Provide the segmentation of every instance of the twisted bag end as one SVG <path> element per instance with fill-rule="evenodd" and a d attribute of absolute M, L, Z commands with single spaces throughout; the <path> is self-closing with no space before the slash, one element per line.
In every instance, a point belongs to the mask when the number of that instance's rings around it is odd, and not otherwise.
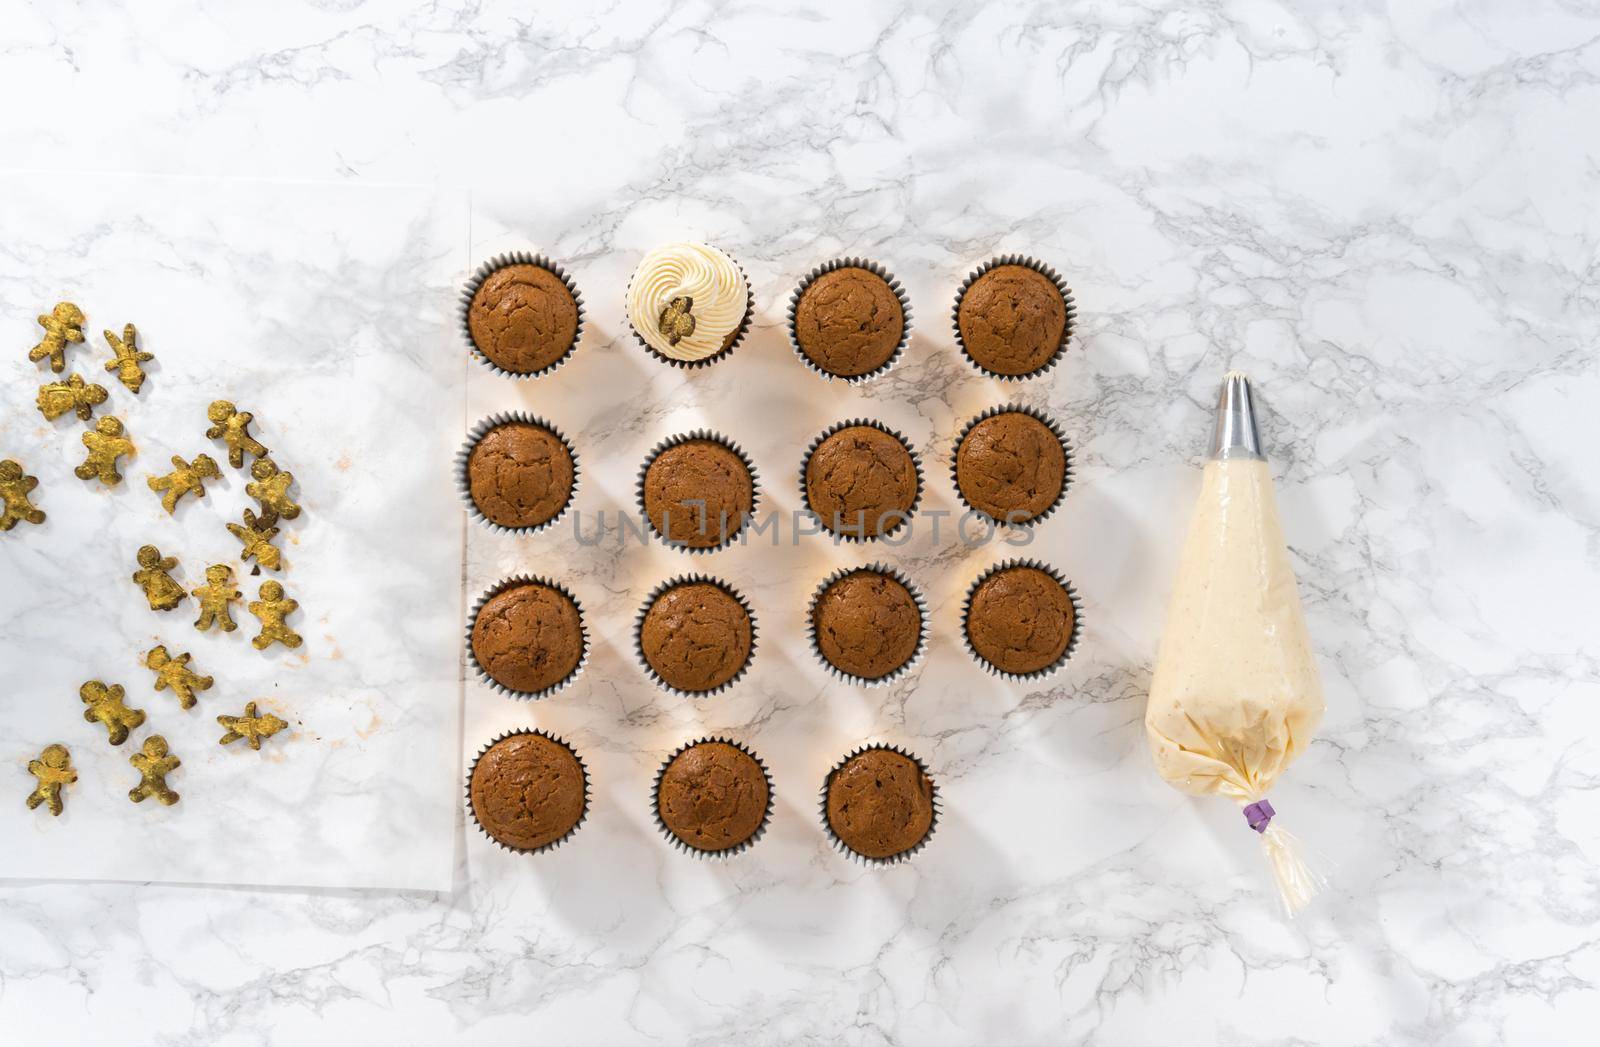
<path fill-rule="evenodd" d="M 1283 908 L 1291 916 L 1297 916 L 1326 886 L 1326 878 L 1311 863 L 1300 840 L 1280 826 L 1271 824 L 1276 812 L 1269 801 L 1264 798 L 1244 807 L 1243 813 L 1251 829 L 1261 835 L 1263 852 L 1273 876 Z"/>

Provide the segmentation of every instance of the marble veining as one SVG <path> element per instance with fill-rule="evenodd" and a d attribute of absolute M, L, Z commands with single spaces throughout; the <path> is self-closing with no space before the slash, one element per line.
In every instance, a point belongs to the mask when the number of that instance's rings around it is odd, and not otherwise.
<path fill-rule="evenodd" d="M 578 354 L 550 378 L 519 385 L 467 370 L 467 418 L 520 407 L 559 421 L 584 456 L 583 511 L 628 507 L 639 455 L 663 435 L 704 424 L 727 430 L 757 458 L 771 506 L 797 508 L 793 460 L 810 436 L 841 417 L 878 416 L 908 435 L 924 459 L 927 510 L 956 509 L 945 468 L 951 436 L 969 416 L 1011 397 L 1052 412 L 1075 444 L 1075 489 L 1026 551 L 917 540 L 887 554 L 924 586 L 935 617 L 929 656 L 905 682 L 872 692 L 836 685 L 794 643 L 811 579 L 868 553 L 820 541 L 690 559 L 662 547 L 575 549 L 566 527 L 523 541 L 469 527 L 461 601 L 511 569 L 558 572 L 577 589 L 599 633 L 582 683 L 532 708 L 463 684 L 462 751 L 504 727 L 533 723 L 571 737 L 595 773 L 596 809 L 580 834 L 545 861 L 506 855 L 456 822 L 450 891 L 246 890 L 44 882 L 0 887 L 0 1025 L 23 1042 L 48 1030 L 94 1044 L 135 1016 L 153 1043 L 485 1043 L 537 1035 L 556 1043 L 1170 1043 L 1535 1043 L 1584 1043 L 1600 1012 L 1596 591 L 1600 570 L 1596 488 L 1599 186 L 1585 131 L 1600 119 L 1600 10 L 1574 3 L 1208 4 L 617 3 L 593 9 L 379 0 L 365 3 L 135 9 L 34 5 L 8 21 L 0 125 L 9 164 L 460 186 L 473 193 L 462 270 L 502 249 L 538 249 L 562 260 L 582 286 L 590 315 Z M 1282 818 L 1334 865 L 1329 896 L 1299 925 L 1276 915 L 1251 834 L 1233 807 L 1178 796 L 1151 771 L 1140 724 L 1159 625 L 1221 373 L 1250 371 L 1329 704 L 1321 735 L 1272 796 Z M 649 246 L 680 236 L 715 242 L 741 260 L 756 292 L 756 324 L 733 359 L 691 376 L 651 361 L 626 333 L 621 298 L 631 264 Z M 708 570 L 741 584 L 761 619 L 763 645 L 749 678 L 699 707 L 666 700 L 630 662 L 632 612 L 651 584 L 678 570 Z M 1006 250 L 1033 253 L 1063 271 L 1078 297 L 1079 329 L 1067 358 L 1044 382 L 1005 386 L 978 378 L 953 350 L 949 297 L 971 266 Z M 859 390 L 826 385 L 792 358 L 782 312 L 797 278 L 837 253 L 877 257 L 907 286 L 917 329 L 898 368 Z M 650 826 L 646 789 L 661 757 L 698 731 L 735 733 L 773 767 L 778 809 L 769 835 L 740 861 L 710 866 L 669 850 Z M 1085 604 L 1086 634 L 1069 668 L 1041 684 L 999 687 L 961 652 L 954 615 L 971 576 L 1014 551 L 1047 559 L 1071 576 Z M 909 746 L 929 762 L 946 802 L 937 838 L 907 867 L 867 871 L 831 851 L 814 822 L 819 775 L 847 748 L 874 736 Z"/>

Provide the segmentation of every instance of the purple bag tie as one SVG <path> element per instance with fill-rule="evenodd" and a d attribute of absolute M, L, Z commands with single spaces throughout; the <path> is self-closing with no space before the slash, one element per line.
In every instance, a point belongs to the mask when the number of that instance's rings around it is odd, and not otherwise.
<path fill-rule="evenodd" d="M 1263 834 L 1276 812 L 1268 800 L 1264 798 L 1243 808 L 1243 813 L 1251 829 Z"/>

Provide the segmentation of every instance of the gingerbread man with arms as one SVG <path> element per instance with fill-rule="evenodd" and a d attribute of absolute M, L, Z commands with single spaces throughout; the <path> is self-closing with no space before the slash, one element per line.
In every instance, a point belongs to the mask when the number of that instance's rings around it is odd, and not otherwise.
<path fill-rule="evenodd" d="M 146 715 L 142 710 L 129 708 L 124 704 L 125 690 L 119 685 L 107 685 L 96 679 L 82 685 L 80 689 L 80 699 L 87 707 L 83 714 L 84 720 L 91 723 L 99 722 L 107 729 L 109 743 L 114 746 L 121 745 L 127 738 L 131 729 L 141 726 L 145 721 Z"/>
<path fill-rule="evenodd" d="M 44 523 L 47 515 L 32 504 L 30 494 L 38 485 L 37 478 L 25 474 L 22 465 L 14 460 L 7 459 L 0 462 L 0 521 L 0 531 L 11 531 L 19 521 L 36 525 Z"/>
<path fill-rule="evenodd" d="M 86 382 L 80 375 L 73 373 L 63 381 L 55 382 L 41 386 L 36 398 L 36 406 L 46 420 L 53 421 L 70 412 L 74 412 L 81 421 L 89 421 L 95 407 L 106 402 L 109 394 L 101 385 Z"/>
<path fill-rule="evenodd" d="M 259 575 L 260 569 L 277 570 L 282 566 L 282 554 L 280 549 L 272 544 L 273 538 L 279 533 L 279 529 L 272 525 L 274 518 L 259 518 L 247 507 L 243 512 L 243 524 L 227 523 L 227 528 L 242 544 L 241 559 L 247 561 L 254 559 L 258 565 L 251 573 Z"/>
<path fill-rule="evenodd" d="M 153 795 L 161 805 L 170 806 L 179 802 L 179 794 L 168 787 L 165 777 L 180 766 L 181 762 L 177 757 L 171 756 L 167 742 L 162 735 L 151 735 L 143 744 L 141 751 L 130 757 L 130 762 L 141 775 L 141 782 L 128 792 L 131 802 L 138 803 Z"/>
<path fill-rule="evenodd" d="M 122 481 L 122 475 L 117 469 L 117 458 L 135 454 L 134 444 L 125 435 L 125 427 L 119 419 L 111 416 L 99 418 L 93 429 L 82 434 L 81 438 L 88 451 L 85 461 L 75 469 L 75 475 L 86 481 L 98 478 L 104 486 L 114 486 Z"/>
<path fill-rule="evenodd" d="M 36 320 L 45 330 L 45 336 L 29 353 L 29 361 L 38 362 L 48 359 L 51 370 L 60 374 L 65 368 L 65 349 L 68 343 L 83 343 L 85 339 L 82 329 L 85 317 L 80 308 L 71 302 L 61 302 L 56 305 L 50 314 L 40 314 Z"/>
<path fill-rule="evenodd" d="M 298 609 L 298 603 L 286 597 L 282 585 L 275 581 L 266 581 L 259 587 L 260 600 L 251 602 L 248 606 L 249 611 L 261 621 L 261 631 L 251 642 L 257 649 L 263 650 L 277 642 L 292 650 L 302 645 L 302 638 L 285 624 L 285 618 Z"/>
<path fill-rule="evenodd" d="M 125 325 L 122 338 L 118 339 L 111 330 L 103 330 L 103 336 L 113 353 L 113 359 L 104 364 L 105 372 L 116 374 L 120 382 L 134 394 L 138 394 L 146 377 L 142 364 L 154 359 L 154 355 L 137 348 L 137 331 L 135 325 L 130 323 Z"/>
<path fill-rule="evenodd" d="M 181 708 L 189 709 L 197 703 L 195 692 L 209 690 L 213 684 L 213 677 L 202 676 L 190 668 L 191 654 L 183 653 L 173 657 L 164 645 L 158 645 L 148 653 L 145 665 L 157 675 L 154 687 L 157 692 L 170 688 L 178 698 Z"/>
<path fill-rule="evenodd" d="M 174 515 L 177 504 L 186 494 L 192 493 L 198 498 L 205 497 L 204 480 L 220 478 L 221 473 L 217 464 L 209 455 L 202 453 L 195 458 L 192 463 L 185 461 L 181 456 L 173 455 L 170 460 L 174 468 L 172 472 L 163 476 L 152 476 L 147 478 L 147 484 L 151 490 L 162 494 L 162 505 L 170 515 Z"/>
<path fill-rule="evenodd" d="M 28 770 L 39 782 L 27 799 L 27 808 L 34 809 L 44 803 L 52 816 L 59 816 L 64 810 L 62 790 L 65 785 L 75 783 L 78 777 L 76 771 L 71 767 L 69 751 L 65 746 L 58 743 L 49 745 L 42 751 L 39 758 L 28 763 Z"/>
<path fill-rule="evenodd" d="M 253 419 L 252 413 L 238 411 L 232 401 L 218 400 L 209 405 L 207 417 L 214 424 L 206 431 L 207 438 L 222 439 L 227 447 L 229 464 L 235 468 L 242 468 L 244 456 L 247 453 L 258 459 L 265 457 L 269 450 L 248 432 Z"/>
<path fill-rule="evenodd" d="M 234 631 L 238 626 L 231 616 L 230 605 L 240 600 L 243 593 L 232 587 L 233 571 L 229 565 L 217 564 L 206 568 L 206 583 L 190 592 L 200 604 L 200 612 L 194 624 L 197 630 L 204 632 L 217 625 L 225 632 Z"/>
<path fill-rule="evenodd" d="M 266 739 L 289 727 L 285 721 L 269 712 L 258 716 L 256 701 L 250 701 L 241 716 L 217 715 L 217 722 L 228 731 L 219 740 L 219 745 L 228 745 L 243 738 L 252 750 L 260 750 L 262 739 Z"/>
<path fill-rule="evenodd" d="M 288 490 L 294 482 L 293 474 L 280 469 L 270 458 L 259 458 L 252 465 L 250 471 L 253 481 L 246 485 L 246 493 L 261 505 L 264 517 L 294 519 L 300 515 L 301 507 L 289 497 Z"/>

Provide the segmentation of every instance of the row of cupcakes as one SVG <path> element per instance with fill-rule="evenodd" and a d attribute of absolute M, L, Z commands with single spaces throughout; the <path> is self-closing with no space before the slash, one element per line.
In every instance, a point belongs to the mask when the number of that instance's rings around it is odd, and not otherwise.
<path fill-rule="evenodd" d="M 673 243 L 651 250 L 642 258 L 627 287 L 626 314 L 635 339 L 652 357 L 677 367 L 702 368 L 731 355 L 748 333 L 755 307 L 745 269 L 724 251 L 705 244 Z M 911 333 L 911 307 L 904 288 L 884 266 L 866 258 L 833 258 L 807 273 L 791 295 L 787 311 L 790 342 L 798 358 L 818 375 L 857 384 L 886 374 L 904 353 Z M 584 301 L 575 281 L 560 265 L 543 255 L 515 252 L 494 257 L 475 270 L 462 292 L 460 310 L 463 331 L 470 353 L 495 371 L 514 378 L 538 377 L 556 369 L 574 353 L 584 322 Z M 951 315 L 957 344 L 971 364 L 989 377 L 1005 380 L 1034 378 L 1052 369 L 1064 353 L 1074 328 L 1075 306 L 1071 290 L 1056 269 L 1030 256 L 1012 254 L 995 257 L 974 269 L 957 289 Z"/>
<path fill-rule="evenodd" d="M 643 671 L 659 688 L 686 698 L 706 697 L 726 691 L 749 671 L 758 645 L 758 627 L 751 603 L 731 584 L 706 574 L 688 574 L 665 580 L 647 595 L 633 622 L 634 653 Z M 494 585 L 475 601 L 464 636 L 469 660 L 480 680 L 510 697 L 532 700 L 549 696 L 575 680 L 587 663 L 591 644 L 581 605 L 565 586 L 545 577 L 515 576 Z M 903 573 L 883 562 L 833 571 L 813 591 L 808 610 L 807 638 L 817 659 L 837 680 L 867 687 L 888 685 L 910 674 L 925 652 L 929 636 L 929 610 L 923 595 Z M 1012 681 L 1031 681 L 1054 673 L 1072 657 L 1081 630 L 1082 610 L 1075 589 L 1055 568 L 1035 560 L 1011 559 L 983 571 L 968 588 L 961 610 L 963 643 L 972 657 L 990 673 Z"/>
<path fill-rule="evenodd" d="M 554 849 L 572 837 L 583 826 L 592 800 L 588 770 L 573 745 L 543 730 L 526 729 L 503 734 L 484 746 L 473 761 L 466 779 L 466 808 L 473 822 L 492 842 L 515 853 L 535 854 Z M 659 831 L 679 851 L 705 858 L 728 858 L 750 849 L 765 833 L 774 813 L 774 788 L 766 765 L 751 748 L 726 737 L 706 737 L 687 743 L 670 754 L 655 775 L 650 808 Z M 842 758 L 824 778 L 820 795 L 821 822 L 830 840 L 841 852 L 866 864 L 894 864 L 908 859 L 926 846 L 938 823 L 940 801 L 933 781 L 921 761 L 901 747 L 877 744 L 859 747 Z"/>
<path fill-rule="evenodd" d="M 916 513 L 925 483 L 919 458 L 903 434 L 876 420 L 860 418 L 838 422 L 814 437 L 801 458 L 798 481 L 804 506 L 821 529 L 849 542 L 893 537 Z M 1046 413 L 1018 403 L 992 407 L 966 422 L 952 443 L 951 480 L 964 505 L 990 524 L 1029 525 L 1047 519 L 1062 502 L 1072 477 L 1072 449 L 1060 425 Z M 473 517 L 503 532 L 533 533 L 557 523 L 576 495 L 580 475 L 578 455 L 572 443 L 551 423 L 520 411 L 483 418 L 471 431 L 456 460 L 456 482 Z M 675 435 L 651 448 L 639 470 L 636 491 L 639 512 L 658 540 L 690 552 L 714 552 L 736 540 L 758 502 L 758 477 L 753 461 L 733 440 L 707 429 Z"/>

